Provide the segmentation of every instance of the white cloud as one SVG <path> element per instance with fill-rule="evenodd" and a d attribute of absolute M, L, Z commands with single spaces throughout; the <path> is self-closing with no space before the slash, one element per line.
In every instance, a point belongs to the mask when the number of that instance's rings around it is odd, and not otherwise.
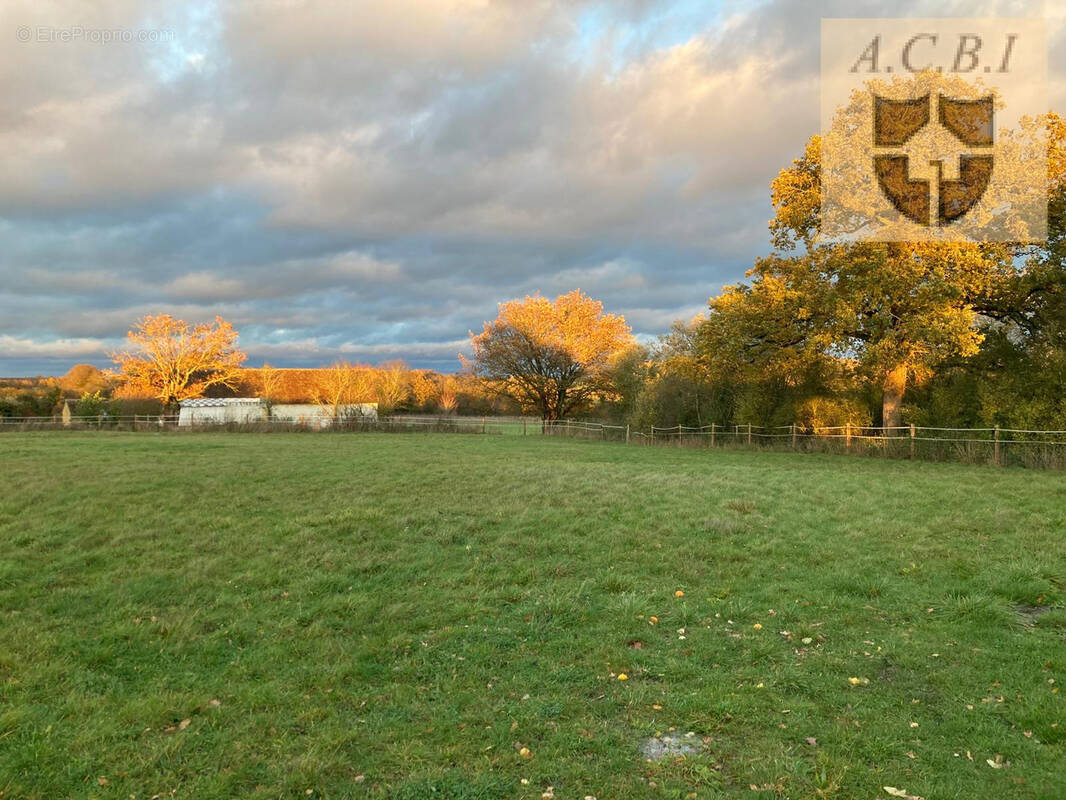
<path fill-rule="evenodd" d="M 0 33 L 28 26 L 158 27 L 174 30 L 172 41 L 131 45 L 15 43 L 0 49 L 0 272 L 0 328 L 9 356 L 32 354 L 31 343 L 112 341 L 142 314 L 165 310 L 191 320 L 222 314 L 237 323 L 249 348 L 314 345 L 323 356 L 349 347 L 442 360 L 459 336 L 494 314 L 497 301 L 539 290 L 553 295 L 580 286 L 647 335 L 693 313 L 722 283 L 737 280 L 767 243 L 768 181 L 799 152 L 818 121 L 819 16 L 1017 13 L 1023 3 L 961 0 L 720 2 L 702 18 L 688 9 L 689 30 L 661 31 L 678 9 L 671 0 L 387 0 L 173 4 L 159 0 L 112 0 L 75 14 L 69 4 L 21 0 L 0 6 Z M 1066 13 L 1050 3 L 1052 106 L 1066 107 L 1061 42 Z"/>

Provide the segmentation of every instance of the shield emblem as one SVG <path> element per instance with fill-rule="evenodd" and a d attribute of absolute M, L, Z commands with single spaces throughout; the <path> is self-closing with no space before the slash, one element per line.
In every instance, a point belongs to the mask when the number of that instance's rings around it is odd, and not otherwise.
<path fill-rule="evenodd" d="M 976 205 L 987 189 L 993 173 L 994 157 L 988 152 L 994 143 L 994 101 L 991 95 L 975 100 L 957 100 L 940 95 L 935 98 L 938 122 L 962 145 L 979 152 L 959 155 L 958 180 L 948 180 L 943 177 L 943 159 L 931 160 L 937 175 L 936 210 L 935 225 L 948 225 L 964 216 Z M 874 154 L 874 170 L 881 192 L 903 216 L 920 225 L 930 225 L 933 202 L 930 180 L 910 178 L 910 156 L 898 151 L 930 123 L 933 98 L 928 95 L 918 99 L 899 101 L 874 95 L 874 146 L 879 149 L 894 149 L 898 152 Z"/>

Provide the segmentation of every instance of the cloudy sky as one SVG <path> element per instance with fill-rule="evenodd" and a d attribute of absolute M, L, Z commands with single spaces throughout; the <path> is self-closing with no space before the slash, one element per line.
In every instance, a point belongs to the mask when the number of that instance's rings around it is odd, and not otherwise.
<path fill-rule="evenodd" d="M 0 198 L 0 375 L 53 374 L 84 361 L 105 365 L 134 319 L 166 311 L 192 322 L 222 316 L 236 324 L 251 364 L 318 365 L 339 358 L 373 363 L 398 357 L 416 365 L 454 371 L 468 332 L 494 316 L 498 302 L 536 292 L 551 296 L 579 287 L 628 319 L 637 334 L 649 337 L 700 311 L 722 285 L 740 279 L 754 257 L 768 251 L 769 180 L 801 150 L 818 125 L 820 17 L 1049 15 L 1051 106 L 1064 111 L 1062 13 L 1057 3 L 900 0 L 896 2 L 788 0 L 348 0 L 329 2 L 62 2 L 5 0 L 0 12 Z M 100 41 L 114 30 L 135 41 Z"/>

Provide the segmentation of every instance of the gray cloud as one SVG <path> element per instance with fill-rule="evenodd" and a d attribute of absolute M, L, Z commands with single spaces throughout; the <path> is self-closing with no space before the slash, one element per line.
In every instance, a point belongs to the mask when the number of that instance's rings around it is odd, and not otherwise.
<path fill-rule="evenodd" d="M 1033 2 L 864 2 L 636 0 L 617 2 L 530 0 L 360 0 L 356 3 L 167 3 L 162 0 L 112 0 L 82 7 L 26 1 L 6 3 L 0 15 L 0 137 L 0 372 L 53 370 L 74 359 L 102 362 L 138 316 L 163 310 L 196 322 L 220 314 L 235 323 L 253 360 L 308 365 L 344 357 L 377 360 L 400 357 L 421 365 L 453 370 L 466 333 L 495 314 L 496 302 L 538 291 L 551 296 L 580 286 L 648 336 L 698 312 L 723 284 L 737 280 L 767 244 L 768 182 L 801 148 L 818 123 L 819 18 L 825 16 L 1025 14 Z M 171 30 L 166 42 L 15 42 L 17 27 L 74 27 Z M 1062 103 L 1060 48 L 1052 47 L 1052 103 Z M 1056 42 L 1061 42 L 1063 11 L 1048 8 Z"/>

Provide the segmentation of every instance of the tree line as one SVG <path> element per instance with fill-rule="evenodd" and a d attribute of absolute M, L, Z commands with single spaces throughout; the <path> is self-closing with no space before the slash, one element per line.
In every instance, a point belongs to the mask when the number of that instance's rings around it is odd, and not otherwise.
<path fill-rule="evenodd" d="M 91 364 L 74 365 L 64 376 L 0 379 L 0 417 L 53 417 L 67 405 L 72 415 L 83 417 L 175 414 L 181 401 L 201 397 L 261 397 L 269 404 L 315 404 L 340 417 L 344 405 L 375 403 L 381 416 L 396 413 L 495 415 L 520 413 L 520 407 L 505 397 L 487 391 L 483 383 L 467 371 L 447 375 L 431 370 L 412 368 L 399 359 L 372 365 L 339 360 L 317 369 L 269 366 L 246 367 L 247 355 L 239 348 L 237 330 L 223 319 L 195 326 L 162 313 L 141 318 L 128 332 L 126 349 L 112 354 L 114 369 L 104 371 Z"/>
<path fill-rule="evenodd" d="M 86 397 L 151 398 L 168 408 L 189 397 L 223 393 L 253 394 L 277 401 L 313 402 L 335 410 L 347 403 L 378 402 L 380 413 L 409 410 L 437 413 L 526 413 L 550 421 L 584 415 L 639 427 L 747 423 L 769 426 L 797 424 L 806 429 L 838 425 L 1050 428 L 1066 430 L 1066 123 L 1055 114 L 1027 122 L 1018 139 L 1047 135 L 1048 234 L 1041 243 L 860 241 L 827 242 L 820 239 L 823 137 L 811 136 L 802 154 L 779 173 L 769 188 L 775 214 L 769 226 L 773 252 L 757 260 L 744 281 L 725 287 L 696 319 L 680 321 L 651 345 L 637 342 L 625 320 L 579 290 L 550 299 L 537 295 L 500 304 L 497 317 L 469 336 L 471 353 L 455 376 L 410 369 L 398 361 L 372 367 L 340 361 L 318 370 L 248 369 L 233 326 L 223 320 L 192 326 L 164 314 L 144 318 L 128 333 L 128 349 L 113 355 L 116 365 L 106 388 Z"/>
<path fill-rule="evenodd" d="M 601 305 L 575 292 L 550 303 L 538 297 L 502 306 L 500 316 L 473 339 L 473 370 L 489 384 L 549 420 L 579 411 L 642 427 L 746 423 L 770 426 L 797 424 L 806 429 L 845 424 L 896 427 L 904 425 L 1066 429 L 1066 123 L 1055 114 L 1028 123 L 1017 137 L 1022 143 L 1047 135 L 1048 236 L 1039 243 L 821 241 L 821 136 L 812 136 L 800 157 L 781 171 L 770 187 L 775 214 L 769 225 L 774 252 L 756 261 L 745 281 L 725 287 L 696 319 L 680 322 L 651 346 L 635 343 L 622 319 L 603 314 Z"/>

